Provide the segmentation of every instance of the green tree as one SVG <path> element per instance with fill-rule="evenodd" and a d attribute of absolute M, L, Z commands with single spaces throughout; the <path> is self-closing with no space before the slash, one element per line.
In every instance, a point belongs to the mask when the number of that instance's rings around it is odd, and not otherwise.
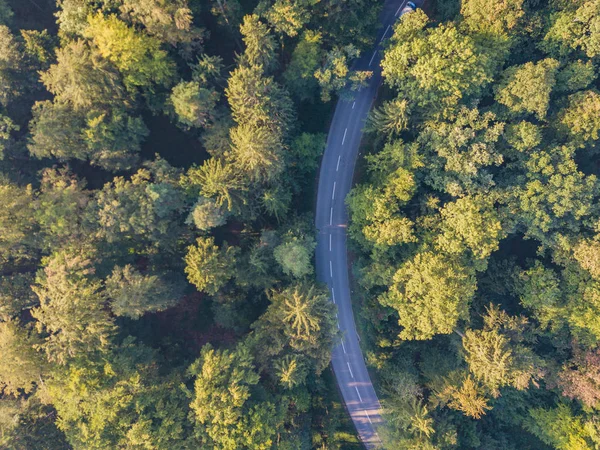
<path fill-rule="evenodd" d="M 240 125 L 231 129 L 231 138 L 232 146 L 230 155 L 231 163 L 238 168 L 240 172 L 246 175 L 251 182 L 265 182 L 272 181 L 280 176 L 284 169 L 284 163 L 282 154 L 283 146 L 278 134 L 265 127 L 256 127 L 244 125 Z"/>
<path fill-rule="evenodd" d="M 91 352 L 106 350 L 110 344 L 111 338 L 115 331 L 115 327 L 111 318 L 105 308 L 106 298 L 101 289 L 101 282 L 93 277 L 92 254 L 82 248 L 62 250 L 45 259 L 45 268 L 39 272 L 33 289 L 39 298 L 40 306 L 32 310 L 32 316 L 38 321 L 36 325 L 39 332 L 44 333 L 45 337 L 41 347 L 45 352 L 49 361 L 64 364 L 75 358 L 90 354 Z"/>
<path fill-rule="evenodd" d="M 600 94 L 594 90 L 587 90 L 589 91 L 578 92 L 568 97 L 568 106 L 563 110 L 559 112 L 559 130 L 571 140 L 569 141 L 582 146 L 587 145 L 594 146 L 595 141 L 599 140 L 600 122 Z"/>
<path fill-rule="evenodd" d="M 200 194 L 205 197 L 214 199 L 218 207 L 225 207 L 229 211 L 233 211 L 237 209 L 242 199 L 242 193 L 245 189 L 239 175 L 234 169 L 233 164 L 225 163 L 217 158 L 213 158 L 206 160 L 201 167 L 195 166 L 189 169 L 181 184 L 193 191 L 195 195 Z"/>
<path fill-rule="evenodd" d="M 543 242 L 548 241 L 548 234 L 556 230 L 578 232 L 583 221 L 595 214 L 594 200 L 597 194 L 597 178 L 593 175 L 586 175 L 579 170 L 574 159 L 575 148 L 567 146 L 560 146 L 533 153 L 526 163 L 527 172 L 525 184 L 514 187 L 511 199 L 511 206 L 517 212 L 519 221 L 523 223 L 527 230 L 526 234 Z"/>
<path fill-rule="evenodd" d="M 226 243 L 220 248 L 214 244 L 214 237 L 197 238 L 196 245 L 189 246 L 185 258 L 186 265 L 185 270 L 189 281 L 196 286 L 199 291 L 204 291 L 212 295 L 216 294 L 235 274 L 236 269 L 235 265 L 237 254 L 237 248 L 228 246 Z"/>
<path fill-rule="evenodd" d="M 349 87 L 350 91 L 355 91 L 366 85 L 368 79 L 373 72 L 353 70 L 350 67 L 350 61 L 357 58 L 360 54 L 359 50 L 351 44 L 343 47 L 335 47 L 326 54 L 324 62 L 315 72 L 314 75 L 318 82 L 321 88 L 321 101 L 326 102 L 331 100 L 333 94 L 337 94 L 348 98 L 352 95 L 345 90 Z"/>
<path fill-rule="evenodd" d="M 12 183 L 6 177 L 2 176 L 0 182 L 0 264 L 4 265 L 12 261 L 17 262 L 35 257 L 39 245 L 36 234 L 37 226 L 35 222 L 33 206 L 34 202 L 34 194 L 30 185 L 22 187 Z"/>
<path fill-rule="evenodd" d="M 476 109 L 469 109 L 463 106 L 451 121 L 442 121 L 430 123 L 419 136 L 417 141 L 424 156 L 424 162 L 429 170 L 425 175 L 425 182 L 437 190 L 457 197 L 469 194 L 473 195 L 482 192 L 488 192 L 494 184 L 492 173 L 494 166 L 500 166 L 505 159 L 500 152 L 498 143 L 503 133 L 505 124 L 499 121 L 492 112 L 481 113 Z"/>
<path fill-rule="evenodd" d="M 430 252 L 419 253 L 413 258 L 402 265 L 393 277 L 393 283 L 387 292 L 379 298 L 381 303 L 398 311 L 398 322 L 403 328 L 399 335 L 401 339 L 416 340 L 429 339 L 437 334 L 448 334 L 452 332 L 460 320 L 466 320 L 468 316 L 468 307 L 476 289 L 474 274 L 474 269 L 455 260 Z"/>
<path fill-rule="evenodd" d="M 56 50 L 56 63 L 51 65 L 47 71 L 41 74 L 41 79 L 47 90 L 51 92 L 59 102 L 69 103 L 75 109 L 84 111 L 94 107 L 117 105 L 128 101 L 120 76 L 116 69 L 97 52 L 90 49 L 88 43 L 82 40 L 75 40 Z"/>
<path fill-rule="evenodd" d="M 164 42 L 174 45 L 183 42 L 189 42 L 195 39 L 199 39 L 202 35 L 201 31 L 193 26 L 193 19 L 192 12 L 188 5 L 188 0 L 177 0 L 173 1 L 157 0 L 121 0 L 120 10 L 123 17 L 130 21 L 139 23 L 143 25 L 148 34 L 155 36 Z"/>
<path fill-rule="evenodd" d="M 122 344 L 100 359 L 90 357 L 81 359 L 65 367 L 57 368 L 45 384 L 46 394 L 56 409 L 58 416 L 57 424 L 65 434 L 72 448 L 96 449 L 109 448 L 142 448 L 153 450 L 168 448 L 198 448 L 200 443 L 192 437 L 191 425 L 187 420 L 189 402 L 181 388 L 182 378 L 176 374 L 160 377 L 156 354 L 150 349 L 134 343 L 132 338 L 127 338 Z"/>
<path fill-rule="evenodd" d="M 112 310 L 116 316 L 126 316 L 134 319 L 138 319 L 147 312 L 161 311 L 175 305 L 182 298 L 183 290 L 181 285 L 170 283 L 155 274 L 142 274 L 129 264 L 123 267 L 116 266 L 105 282 L 106 291 Z"/>
<path fill-rule="evenodd" d="M 203 197 L 200 197 L 186 220 L 186 223 L 195 225 L 198 230 L 207 231 L 212 228 L 224 225 L 227 220 L 227 215 L 220 206 L 218 206 L 214 200 Z"/>
<path fill-rule="evenodd" d="M 277 44 L 275 39 L 271 34 L 267 26 L 261 22 L 259 15 L 253 14 L 244 17 L 240 30 L 245 46 L 245 50 L 242 56 L 243 62 L 256 67 L 267 72 L 274 68 L 276 62 L 276 50 Z"/>
<path fill-rule="evenodd" d="M 277 33 L 291 37 L 296 37 L 298 33 L 309 21 L 311 17 L 310 8 L 315 6 L 314 0 L 276 0 L 265 13 L 265 16 Z"/>
<path fill-rule="evenodd" d="M 479 47 L 472 37 L 462 32 L 452 24 L 442 24 L 436 27 L 426 28 L 428 20 L 425 14 L 419 9 L 413 13 L 404 15 L 396 27 L 382 62 L 383 74 L 387 84 L 398 89 L 400 97 L 411 99 L 411 103 L 421 107 L 432 107 L 441 110 L 454 107 L 461 99 L 479 95 L 485 86 L 492 81 L 496 65 L 501 61 L 495 61 Z"/>
<path fill-rule="evenodd" d="M 560 56 L 566 55 L 575 50 L 585 53 L 588 57 L 592 58 L 600 54 L 600 40 L 599 23 L 600 2 L 597 0 L 584 0 L 573 4 L 571 7 L 558 8 L 555 13 L 551 15 L 551 24 L 540 46 L 545 50 Z"/>
<path fill-rule="evenodd" d="M 89 26 L 85 29 L 85 36 L 91 39 L 101 56 L 113 63 L 122 74 L 125 86 L 129 89 L 137 87 L 152 91 L 155 85 L 167 86 L 171 83 L 175 68 L 167 53 L 160 48 L 160 41 L 155 38 L 143 34 L 128 26 L 113 15 L 107 17 L 99 14 L 88 17 Z"/>
<path fill-rule="evenodd" d="M 169 103 L 173 110 L 178 124 L 187 129 L 193 127 L 200 128 L 205 127 L 212 118 L 215 107 L 219 97 L 218 93 L 213 90 L 202 87 L 199 83 L 194 81 L 186 82 L 182 81 L 174 87 L 169 98 Z"/>
<path fill-rule="evenodd" d="M 176 183 L 177 171 L 161 159 L 152 163 L 148 163 L 128 180 L 122 177 L 115 177 L 111 183 L 107 183 L 96 195 L 95 201 L 89 208 L 92 218 L 99 224 L 98 236 L 110 243 L 121 243 L 132 245 L 172 246 L 179 237 L 180 223 L 177 219 L 186 208 L 184 194 Z"/>
<path fill-rule="evenodd" d="M 34 282 L 34 274 L 30 273 L 17 273 L 0 277 L 0 320 L 6 322 L 13 318 L 19 317 L 24 312 L 37 304 L 37 297 L 32 291 L 31 286 Z"/>
<path fill-rule="evenodd" d="M 528 62 L 523 65 L 510 67 L 504 71 L 503 79 L 496 87 L 496 98 L 498 102 L 508 107 L 510 111 L 516 114 L 528 113 L 535 114 L 541 119 L 545 119 L 549 106 L 551 93 L 556 83 L 556 76 L 559 65 L 558 61 L 548 58 L 536 63 Z"/>
<path fill-rule="evenodd" d="M 90 200 L 90 194 L 85 188 L 85 181 L 80 180 L 66 169 L 45 169 L 42 173 L 41 185 L 34 204 L 34 216 L 43 234 L 44 245 L 48 248 L 57 248 L 70 242 L 78 242 L 85 239 L 88 230 L 84 220 L 84 211 Z"/>
<path fill-rule="evenodd" d="M 316 244 L 312 237 L 305 236 L 303 239 L 296 236 L 286 236 L 281 244 L 274 248 L 273 252 L 275 259 L 280 265 L 283 271 L 287 275 L 291 275 L 297 278 L 301 278 L 313 273 L 312 260 L 313 254 Z"/>
<path fill-rule="evenodd" d="M 0 368 L 0 391 L 7 395 L 12 395 L 17 396 L 21 394 L 27 394 L 31 393 L 39 382 L 44 369 L 44 364 L 41 355 L 33 348 L 37 343 L 37 339 L 17 321 L 13 320 L 5 322 L 0 322 L 0 350 L 3 356 L 3 363 Z"/>
<path fill-rule="evenodd" d="M 302 101 L 313 99 L 318 89 L 318 83 L 315 74 L 320 64 L 323 52 L 322 45 L 322 34 L 311 30 L 305 30 L 301 36 L 292 53 L 291 60 L 283 74 L 286 86 L 294 97 Z"/>
<path fill-rule="evenodd" d="M 268 401 L 259 401 L 252 396 L 260 377 L 254 367 L 252 357 L 246 347 L 240 345 L 234 350 L 216 350 L 209 344 L 203 347 L 199 359 L 190 366 L 188 373 L 195 378 L 193 397 L 190 407 L 192 411 L 192 418 L 196 423 L 196 432 L 207 447 L 229 450 L 245 449 L 260 450 L 267 450 L 272 447 L 279 422 L 278 412 L 274 404 Z"/>
<path fill-rule="evenodd" d="M 499 242 L 505 235 L 492 199 L 483 197 L 464 197 L 445 205 L 440 211 L 442 219 L 441 230 L 437 237 L 437 245 L 443 251 L 449 253 L 460 253 L 468 249 L 475 259 L 484 261 L 490 256 L 492 252 L 498 249 Z"/>
<path fill-rule="evenodd" d="M 474 0 L 468 0 L 461 3 L 461 13 L 468 27 L 475 31 L 486 32 L 490 32 L 505 35 L 522 26 L 525 13 L 523 8 L 524 0 L 496 0 L 492 1 Z"/>
<path fill-rule="evenodd" d="M 569 406 L 563 403 L 554 408 L 550 409 L 536 408 L 529 411 L 531 419 L 525 423 L 526 428 L 541 439 L 545 443 L 559 450 L 591 450 L 593 447 L 590 442 L 589 435 L 579 416 L 574 415 Z"/>
<path fill-rule="evenodd" d="M 253 326 L 255 331 L 253 337 L 257 350 L 261 365 L 270 367 L 275 356 L 279 356 L 285 360 L 288 355 L 302 355 L 297 364 L 304 360 L 318 375 L 322 372 L 330 361 L 331 351 L 337 332 L 335 313 L 335 308 L 326 291 L 310 283 L 303 283 L 294 285 L 282 290 L 273 291 L 270 297 L 271 303 L 265 312 Z M 280 370 L 276 367 L 272 371 L 279 380 Z M 276 366 L 281 363 L 277 361 Z"/>

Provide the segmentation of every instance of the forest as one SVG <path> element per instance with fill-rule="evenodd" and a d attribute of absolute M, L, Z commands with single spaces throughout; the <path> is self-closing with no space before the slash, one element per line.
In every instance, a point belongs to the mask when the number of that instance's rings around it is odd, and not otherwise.
<path fill-rule="evenodd" d="M 334 309 L 326 289 L 314 280 L 315 235 L 312 208 L 318 166 L 334 101 L 362 85 L 368 74 L 351 69 L 352 59 L 371 44 L 380 5 L 371 0 L 0 0 L 0 437 L 0 448 L 13 450 L 104 449 L 360 449 L 328 368 L 333 340 L 338 335 Z"/>
<path fill-rule="evenodd" d="M 600 80 L 600 0 L 439 0 L 432 15 L 419 10 L 401 17 L 384 51 L 382 64 L 384 85 L 366 126 L 362 175 L 347 200 L 351 215 L 349 232 L 355 257 L 354 270 L 362 330 L 369 338 L 367 357 L 387 416 L 386 449 L 584 450 L 600 448 L 600 163 Z"/>

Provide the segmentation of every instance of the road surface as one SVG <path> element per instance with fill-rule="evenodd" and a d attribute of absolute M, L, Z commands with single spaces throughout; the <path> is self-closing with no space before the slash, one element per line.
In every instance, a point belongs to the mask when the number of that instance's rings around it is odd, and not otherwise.
<path fill-rule="evenodd" d="M 355 64 L 354 69 L 374 71 L 369 84 L 358 92 L 352 101 L 338 101 L 330 128 L 326 148 L 321 165 L 318 187 L 316 214 L 316 225 L 318 232 L 316 255 L 317 278 L 328 285 L 332 299 L 338 307 L 338 326 L 342 333 L 342 339 L 332 352 L 332 363 L 337 382 L 347 409 L 362 441 L 368 449 L 378 448 L 382 445 L 376 430 L 382 422 L 381 407 L 370 379 L 360 347 L 352 309 L 347 261 L 346 230 L 348 220 L 345 199 L 351 187 L 365 120 L 371 107 L 381 81 L 380 61 L 381 42 L 392 35 L 392 26 L 401 14 L 406 0 L 386 0 L 380 17 L 381 27 L 376 40 L 377 46 L 373 51 L 364 54 Z"/>

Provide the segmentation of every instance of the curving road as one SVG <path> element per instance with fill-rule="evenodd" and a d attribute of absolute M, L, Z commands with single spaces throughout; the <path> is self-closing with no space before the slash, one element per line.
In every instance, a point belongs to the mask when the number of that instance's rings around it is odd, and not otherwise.
<path fill-rule="evenodd" d="M 377 47 L 357 61 L 354 68 L 360 70 L 372 70 L 373 74 L 368 85 L 360 90 L 351 101 L 339 101 L 336 106 L 328 137 L 326 149 L 321 164 L 318 187 L 316 213 L 316 225 L 318 232 L 316 255 L 317 278 L 329 286 L 332 300 L 338 307 L 338 326 L 342 333 L 342 339 L 332 352 L 332 363 L 335 375 L 347 409 L 362 441 L 368 449 L 381 447 L 381 441 L 375 429 L 382 423 L 381 406 L 370 379 L 360 347 L 351 304 L 346 242 L 346 230 L 348 219 L 345 199 L 351 187 L 365 120 L 376 96 L 381 81 L 380 58 L 381 42 L 392 34 L 392 24 L 408 9 L 404 7 L 406 0 L 386 0 L 380 18 L 382 25 L 377 37 Z"/>

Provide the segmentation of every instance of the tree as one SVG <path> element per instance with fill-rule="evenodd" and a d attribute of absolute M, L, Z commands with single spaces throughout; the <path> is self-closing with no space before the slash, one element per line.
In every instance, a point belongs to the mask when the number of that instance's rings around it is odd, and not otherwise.
<path fill-rule="evenodd" d="M 229 211 L 234 211 L 238 207 L 241 200 L 241 195 L 245 188 L 232 164 L 225 163 L 217 158 L 213 158 L 206 160 L 201 167 L 194 166 L 190 168 L 182 183 L 195 191 L 195 195 L 200 194 L 205 197 L 214 199 L 217 206 L 224 207 Z"/>
<path fill-rule="evenodd" d="M 33 110 L 33 117 L 30 123 L 31 138 L 27 148 L 36 158 L 54 157 L 62 161 L 71 159 L 88 160 L 93 164 L 101 166 L 109 170 L 122 170 L 130 168 L 135 162 L 143 140 L 147 137 L 149 132 L 140 117 L 131 117 L 124 111 L 117 109 L 107 112 L 92 110 L 86 114 L 76 111 L 67 103 L 43 101 L 36 104 Z"/>
<path fill-rule="evenodd" d="M 566 363 L 558 375 L 559 380 L 558 384 L 562 392 L 563 396 L 581 401 L 585 405 L 592 408 L 596 408 L 600 401 L 600 350 L 596 349 L 592 349 L 584 351 L 576 346 L 575 351 L 574 358 Z"/>
<path fill-rule="evenodd" d="M 452 203 L 448 203 L 440 211 L 442 219 L 441 229 L 437 239 L 437 245 L 443 251 L 449 253 L 460 253 L 467 250 L 478 260 L 484 261 L 490 256 L 492 252 L 498 249 L 499 241 L 505 236 L 497 212 L 494 208 L 494 202 L 492 198 L 476 197 L 463 197 Z"/>
<path fill-rule="evenodd" d="M 155 36 L 164 42 L 174 45 L 182 42 L 186 43 L 196 39 L 200 39 L 202 35 L 201 31 L 193 26 L 193 17 L 192 12 L 188 5 L 188 0 L 164 1 L 166 0 L 122 0 L 120 7 L 122 17 L 128 20 L 139 23 L 143 25 L 148 34 Z"/>
<path fill-rule="evenodd" d="M 598 31 L 600 4 L 597 0 L 585 0 L 572 5 L 574 7 L 560 8 L 551 16 L 551 24 L 540 45 L 545 50 L 560 56 L 567 55 L 573 51 L 577 50 L 585 53 L 588 57 L 592 58 L 600 54 L 600 34 Z"/>
<path fill-rule="evenodd" d="M 559 325 L 563 322 L 561 301 L 562 295 L 559 278 L 553 270 L 545 267 L 540 261 L 535 261 L 534 266 L 519 274 L 520 284 L 519 282 L 520 299 L 521 303 L 524 307 L 532 310 L 534 315 L 539 322 L 542 328 L 546 328 L 551 325 Z"/>
<path fill-rule="evenodd" d="M 129 27 L 113 15 L 107 17 L 99 14 L 88 17 L 89 26 L 85 29 L 85 36 L 93 41 L 101 56 L 113 63 L 122 74 L 125 86 L 129 89 L 138 87 L 152 92 L 154 85 L 168 86 L 173 79 L 174 65 L 167 53 L 160 48 L 160 41 L 155 38 L 140 33 Z"/>
<path fill-rule="evenodd" d="M 500 166 L 505 159 L 500 152 L 498 143 L 503 133 L 505 124 L 499 121 L 492 112 L 481 113 L 476 108 L 470 109 L 462 106 L 452 120 L 432 122 L 428 124 L 418 138 L 419 151 L 424 153 L 424 162 L 429 170 L 425 175 L 425 182 L 438 191 L 445 192 L 455 197 L 460 197 L 489 191 L 494 184 L 492 172 L 494 166 Z"/>
<path fill-rule="evenodd" d="M 290 131 L 294 118 L 293 105 L 287 92 L 283 89 L 270 77 L 265 77 L 258 66 L 248 66 L 241 64 L 231 73 L 225 93 L 231 109 L 232 117 L 238 125 L 250 126 L 254 129 L 264 127 L 275 133 L 285 135 Z"/>
<path fill-rule="evenodd" d="M 269 8 L 266 12 L 265 16 L 274 29 L 280 34 L 286 35 L 293 38 L 297 36 L 299 31 L 310 21 L 311 17 L 310 8 L 314 5 L 313 0 L 276 0 Z"/>
<path fill-rule="evenodd" d="M 0 114 L 0 160 L 4 159 L 10 155 L 10 150 L 12 142 L 11 134 L 16 131 L 19 131 L 20 129 L 19 125 L 15 124 L 10 117 Z"/>
<path fill-rule="evenodd" d="M 507 35 L 514 32 L 514 30 L 521 26 L 525 13 L 523 7 L 524 0 L 495 0 L 491 2 L 485 2 L 481 0 L 469 0 L 462 2 L 460 11 L 468 27 L 475 31 L 486 32 L 491 32 L 503 35 Z"/>
<path fill-rule="evenodd" d="M 218 93 L 213 90 L 201 87 L 199 83 L 192 81 L 190 82 L 181 82 L 173 88 L 169 101 L 170 105 L 173 109 L 177 122 L 183 127 L 188 129 L 193 127 L 200 128 L 205 127 L 213 115 L 213 112 L 219 97 Z"/>
<path fill-rule="evenodd" d="M 539 408 L 535 408 L 529 411 L 530 416 L 530 420 L 525 422 L 525 427 L 545 443 L 559 450 L 590 450 L 594 447 L 588 444 L 589 440 L 589 436 L 580 417 L 575 415 L 568 405 L 562 403 L 555 408 L 547 409 Z"/>
<path fill-rule="evenodd" d="M 463 340 L 463 345 L 466 353 L 465 358 L 468 364 L 471 373 L 493 391 L 497 391 L 498 388 L 510 383 L 510 372 L 512 363 L 512 353 L 510 349 L 508 339 L 495 330 L 490 331 L 476 330 L 466 330 Z"/>
<path fill-rule="evenodd" d="M 199 359 L 190 366 L 188 373 L 195 378 L 193 397 L 190 406 L 196 426 L 196 433 L 208 447 L 226 450 L 235 450 L 244 448 L 256 450 L 267 450 L 272 447 L 279 420 L 277 410 L 274 404 L 268 401 L 259 401 L 253 397 L 253 391 L 259 380 L 259 374 L 255 371 L 251 355 L 246 347 L 240 345 L 233 351 L 213 349 L 208 343 L 202 349 Z"/>
<path fill-rule="evenodd" d="M 106 298 L 101 289 L 101 283 L 92 277 L 94 270 L 91 263 L 91 253 L 80 248 L 62 250 L 45 259 L 45 268 L 39 272 L 33 289 L 39 298 L 40 306 L 32 310 L 32 315 L 37 321 L 36 326 L 39 332 L 45 334 L 44 342 L 40 346 L 45 352 L 49 361 L 64 365 L 73 359 L 93 352 L 106 350 L 115 331 L 113 322 L 105 308 Z"/>
<path fill-rule="evenodd" d="M 280 360 L 278 360 L 274 363 L 274 367 L 277 372 L 279 378 L 279 382 L 288 389 L 292 389 L 305 383 L 306 375 L 307 377 L 306 369 L 302 360 L 296 356 L 291 355 L 287 355 Z"/>
<path fill-rule="evenodd" d="M 77 113 L 66 103 L 54 103 L 46 100 L 35 104 L 32 110 L 33 116 L 29 125 L 31 136 L 28 146 L 30 153 L 37 158 L 55 157 L 60 160 L 76 159 L 85 160 L 90 156 L 82 131 L 85 127 L 85 116 Z"/>
<path fill-rule="evenodd" d="M 278 177 L 284 170 L 284 163 L 282 155 L 282 144 L 278 135 L 272 131 L 265 127 L 254 127 L 245 125 L 241 125 L 231 129 L 231 138 L 232 146 L 230 156 L 233 165 L 252 182 L 265 182 L 272 181 Z"/>
<path fill-rule="evenodd" d="M 600 94 L 594 90 L 587 90 L 589 91 L 578 92 L 568 97 L 568 106 L 559 113 L 559 121 L 558 126 L 560 131 L 569 138 L 570 142 L 578 144 L 582 146 L 588 145 L 593 146 L 595 141 L 599 140 L 600 122 Z"/>
<path fill-rule="evenodd" d="M 320 64 L 323 52 L 322 47 L 322 34 L 311 30 L 305 30 L 292 53 L 291 60 L 286 69 L 283 75 L 286 86 L 294 97 L 302 101 L 314 98 L 318 88 L 318 83 L 315 77 L 315 73 Z"/>
<path fill-rule="evenodd" d="M 75 40 L 56 50 L 56 63 L 51 65 L 47 71 L 41 74 L 41 79 L 45 86 L 55 97 L 60 102 L 69 103 L 76 110 L 85 111 L 92 107 L 109 106 L 128 102 L 119 74 L 112 65 L 97 52 L 90 49 L 88 43 L 82 40 Z"/>
<path fill-rule="evenodd" d="M 454 330 L 459 320 L 466 320 L 468 316 L 468 307 L 476 289 L 473 268 L 439 254 L 425 252 L 417 254 L 401 266 L 393 277 L 393 283 L 387 292 L 378 299 L 381 303 L 398 311 L 398 322 L 403 328 L 399 335 L 401 339 L 414 340 L 420 340 L 429 339 L 437 334 L 449 334 Z"/>
<path fill-rule="evenodd" d="M 34 202 L 33 191 L 30 185 L 21 187 L 9 181 L 6 177 L 1 176 L 0 183 L 0 264 L 5 265 L 11 261 L 16 263 L 36 256 L 38 245 L 36 234 L 37 226 L 35 222 L 33 206 Z"/>
<path fill-rule="evenodd" d="M 41 355 L 33 348 L 37 341 L 34 336 L 17 321 L 13 320 L 5 322 L 0 322 L 0 350 L 3 356 L 3 363 L 0 367 L 0 391 L 7 395 L 17 396 L 21 394 L 30 394 L 39 381 L 44 370 L 44 364 Z"/>
<path fill-rule="evenodd" d="M 12 10 L 5 0 L 1 0 L 0 3 L 0 25 L 7 25 L 10 21 L 12 18 L 14 14 Z"/>
<path fill-rule="evenodd" d="M 180 223 L 176 219 L 186 208 L 185 199 L 183 193 L 176 184 L 177 171 L 170 166 L 163 160 L 148 163 L 128 180 L 122 177 L 116 177 L 97 192 L 95 201 L 89 210 L 93 218 L 99 225 L 98 236 L 110 243 L 118 242 L 129 245 L 147 245 L 169 247 L 179 238 Z"/>
<path fill-rule="evenodd" d="M 396 137 L 407 128 L 409 119 L 410 109 L 409 103 L 406 99 L 396 98 L 395 100 L 386 102 L 380 107 L 372 110 L 369 114 L 366 126 L 367 131 L 375 132 L 382 134 L 390 138 Z"/>
<path fill-rule="evenodd" d="M 526 163 L 527 170 L 526 183 L 514 188 L 510 205 L 517 212 L 519 221 L 526 227 L 526 235 L 533 237 L 543 242 L 548 239 L 548 233 L 557 230 L 576 232 L 580 229 L 582 221 L 595 214 L 594 200 L 597 194 L 597 178 L 593 175 L 586 175 L 579 170 L 574 159 L 574 148 L 567 146 L 561 146 L 533 153 Z"/>
<path fill-rule="evenodd" d="M 344 90 L 348 87 L 350 91 L 355 91 L 366 85 L 367 80 L 373 72 L 352 70 L 349 68 L 351 60 L 358 58 L 360 51 L 351 44 L 343 47 L 335 47 L 326 54 L 324 63 L 315 71 L 314 75 L 318 82 L 321 88 L 321 100 L 324 102 L 329 102 L 333 94 L 339 94 L 345 97 L 351 97 L 351 94 Z"/>
<path fill-rule="evenodd" d="M 295 236 L 288 236 L 284 238 L 284 242 L 277 246 L 273 251 L 274 256 L 276 260 L 280 265 L 283 271 L 287 275 L 291 275 L 298 279 L 313 273 L 312 260 L 313 253 L 316 246 L 315 240 L 310 237 L 306 237 L 302 239 Z"/>
<path fill-rule="evenodd" d="M 398 89 L 400 98 L 409 98 L 414 105 L 441 110 L 455 107 L 461 99 L 479 95 L 487 84 L 491 82 L 495 71 L 496 64 L 500 65 L 501 57 L 496 62 L 478 46 L 472 37 L 460 32 L 453 24 L 444 24 L 431 28 L 426 28 L 428 19 L 421 9 L 403 16 L 390 39 L 390 45 L 385 52 L 382 64 L 384 78 L 387 84 Z"/>
<path fill-rule="evenodd" d="M 0 277 L 0 320 L 6 322 L 21 315 L 25 311 L 29 309 L 37 304 L 37 298 L 30 287 L 34 282 L 34 274 L 28 273 L 16 273 L 12 275 Z"/>
<path fill-rule="evenodd" d="M 246 48 L 242 56 L 242 61 L 263 71 L 268 72 L 273 68 L 276 63 L 275 55 L 276 45 L 275 38 L 271 35 L 267 26 L 261 22 L 258 15 L 252 14 L 244 17 L 240 30 Z"/>
<path fill-rule="evenodd" d="M 214 244 L 214 237 L 198 238 L 195 246 L 193 245 L 188 248 L 185 258 L 186 265 L 185 270 L 189 281 L 196 286 L 199 291 L 204 291 L 211 295 L 215 295 L 235 274 L 235 265 L 237 254 L 237 248 L 228 246 L 227 244 L 220 248 Z"/>
<path fill-rule="evenodd" d="M 129 317 L 133 319 L 139 319 L 144 313 L 161 311 L 175 305 L 183 295 L 183 290 L 181 284 L 170 283 L 155 274 L 142 274 L 129 264 L 123 267 L 116 266 L 105 282 L 107 295 L 110 300 L 111 308 L 115 315 Z"/>
<path fill-rule="evenodd" d="M 286 289 L 273 291 L 270 297 L 271 303 L 265 312 L 253 326 L 254 330 L 253 338 L 261 365 L 271 367 L 274 357 L 285 358 L 290 355 L 297 355 L 299 364 L 302 360 L 319 375 L 330 361 L 330 354 L 337 331 L 335 315 L 335 308 L 328 295 L 324 290 L 310 283 L 294 284 Z M 280 369 L 276 368 L 270 372 L 275 374 L 276 379 L 280 377 Z"/>
<path fill-rule="evenodd" d="M 179 374 L 160 375 L 155 351 L 134 342 L 133 338 L 126 338 L 123 343 L 101 358 L 82 358 L 65 367 L 56 368 L 45 384 L 46 394 L 58 413 L 57 423 L 73 448 L 145 448 L 151 450 L 167 448 L 199 448 L 200 442 L 192 437 L 191 425 L 187 419 L 189 402 L 181 388 L 183 380 Z"/>
<path fill-rule="evenodd" d="M 191 212 L 186 221 L 187 224 L 192 224 L 196 226 L 196 228 L 202 231 L 207 231 L 215 227 L 221 226 L 225 224 L 227 220 L 227 213 L 219 206 L 216 203 L 213 199 L 209 199 L 204 197 L 200 197 Z"/>
<path fill-rule="evenodd" d="M 565 65 L 556 75 L 556 85 L 554 89 L 557 92 L 564 93 L 562 92 L 571 93 L 587 88 L 596 78 L 596 73 L 592 61 L 583 62 L 582 60 L 576 60 Z"/>
<path fill-rule="evenodd" d="M 24 88 L 28 86 L 26 72 L 26 66 L 23 53 L 23 48 L 11 32 L 7 26 L 0 24 L 0 105 L 5 107 L 23 92 Z"/>
<path fill-rule="evenodd" d="M 85 208 L 90 200 L 90 194 L 85 189 L 85 181 L 81 181 L 66 169 L 45 169 L 42 173 L 41 185 L 34 204 L 34 216 L 44 235 L 43 239 L 45 247 L 53 249 L 73 241 L 77 242 L 85 237 L 87 227 L 83 222 Z"/>
<path fill-rule="evenodd" d="M 467 416 L 475 419 L 479 419 L 486 414 L 486 410 L 491 409 L 488 404 L 488 400 L 481 393 L 481 388 L 471 376 L 467 374 L 456 386 L 452 380 L 446 380 L 446 384 L 444 388 L 441 392 L 436 393 L 437 400 L 445 404 L 452 409 L 462 412 Z"/>
<path fill-rule="evenodd" d="M 510 67 L 504 71 L 503 79 L 496 87 L 496 98 L 498 102 L 508 107 L 509 110 L 515 114 L 529 113 L 536 114 L 539 119 L 545 119 L 550 101 L 550 95 L 556 83 L 556 76 L 559 65 L 558 61 L 549 58 L 535 63 L 529 62 L 523 65 Z"/>

